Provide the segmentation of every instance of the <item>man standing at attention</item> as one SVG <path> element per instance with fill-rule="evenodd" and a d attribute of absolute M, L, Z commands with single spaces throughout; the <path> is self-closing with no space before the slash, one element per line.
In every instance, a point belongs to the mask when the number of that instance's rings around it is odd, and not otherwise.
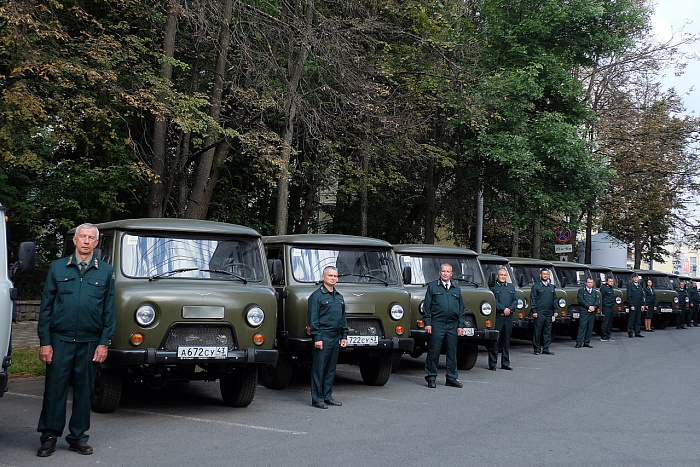
<path fill-rule="evenodd" d="M 688 295 L 685 286 L 685 282 L 682 280 L 680 280 L 678 288 L 676 290 L 678 294 L 679 304 L 679 312 L 676 316 L 676 329 L 686 329 L 685 325 L 686 321 L 687 308 L 689 301 Z"/>
<path fill-rule="evenodd" d="M 497 273 L 497 281 L 491 289 L 494 294 L 496 305 L 496 309 L 495 330 L 499 331 L 499 337 L 489 349 L 489 370 L 496 371 L 497 360 L 499 349 L 502 353 L 501 364 L 501 368 L 505 370 L 512 370 L 509 358 L 509 347 L 513 324 L 513 311 L 517 308 L 518 298 L 517 293 L 513 285 L 507 282 L 507 272 L 505 268 L 500 268 Z"/>
<path fill-rule="evenodd" d="M 643 289 L 639 281 L 639 277 L 637 273 L 633 273 L 632 278 L 632 282 L 628 284 L 627 289 L 628 295 L 627 295 L 630 306 L 630 310 L 628 316 L 627 332 L 629 338 L 638 337 L 644 337 L 640 332 L 641 315 L 642 309 L 645 303 Z"/>
<path fill-rule="evenodd" d="M 453 271 L 451 264 L 446 263 L 441 265 L 439 274 L 441 278 L 428 284 L 424 301 L 424 316 L 425 330 L 429 336 L 428 349 L 425 366 L 426 374 L 425 378 L 429 388 L 436 388 L 437 369 L 440 353 L 444 340 L 446 349 L 446 386 L 461 388 L 463 384 L 458 381 L 457 364 L 457 350 L 458 336 L 462 335 L 462 329 L 466 324 L 466 312 L 461 291 L 459 287 L 451 282 Z"/>
<path fill-rule="evenodd" d="M 700 295 L 697 288 L 697 283 L 695 280 L 691 280 L 691 286 L 688 290 L 689 303 L 690 311 L 690 315 L 687 320 L 687 325 L 690 326 L 691 325 L 690 321 L 692 320 L 692 326 L 696 327 L 700 326 L 699 322 L 700 318 Z"/>
<path fill-rule="evenodd" d="M 308 300 L 308 319 L 311 338 L 314 345 L 311 378 L 312 407 L 327 409 L 329 405 L 340 406 L 343 404 L 333 398 L 333 384 L 336 370 L 339 347 L 347 347 L 347 340 L 348 328 L 345 311 L 345 305 L 343 297 L 334 287 L 338 279 L 337 269 L 333 266 L 326 266 L 323 271 L 322 279 L 323 283 L 319 289 L 312 293 Z"/>
<path fill-rule="evenodd" d="M 601 329 L 601 342 L 609 342 L 614 340 L 611 336 L 613 317 L 613 308 L 615 303 L 614 284 L 614 277 L 607 277 L 605 284 L 601 285 L 600 289 L 602 306 L 602 310 L 604 317 Z"/>
<path fill-rule="evenodd" d="M 46 373 L 43 405 L 37 430 L 41 433 L 41 446 L 36 454 L 41 457 L 51 456 L 55 452 L 57 439 L 62 435 L 65 424 L 68 387 L 73 386 L 73 402 L 68 434 L 66 438 L 71 450 L 83 455 L 93 454 L 93 448 L 87 444 L 89 437 L 86 433 L 90 425 L 90 395 L 96 372 L 97 364 L 105 361 L 115 328 L 115 304 L 114 271 L 112 266 L 93 256 L 93 252 L 99 241 L 99 231 L 93 224 L 82 224 L 76 229 L 73 239 L 76 252 L 68 257 L 53 262 L 50 266 L 42 296 L 38 325 L 38 334 L 40 342 L 39 360 L 46 363 Z"/>
<path fill-rule="evenodd" d="M 578 290 L 578 303 L 585 309 L 581 311 L 579 322 L 578 333 L 575 348 L 585 347 L 592 348 L 590 342 L 595 321 L 596 314 L 599 309 L 600 303 L 600 294 L 594 287 L 594 280 L 588 277 L 586 281 L 586 286 Z"/>
<path fill-rule="evenodd" d="M 558 316 L 556 309 L 556 291 L 555 286 L 549 281 L 549 270 L 543 267 L 540 272 L 540 276 L 541 280 L 533 284 L 530 297 L 531 303 L 532 315 L 534 319 L 533 341 L 534 353 L 536 355 L 542 354 L 555 355 L 549 349 L 551 342 L 552 318 Z"/>

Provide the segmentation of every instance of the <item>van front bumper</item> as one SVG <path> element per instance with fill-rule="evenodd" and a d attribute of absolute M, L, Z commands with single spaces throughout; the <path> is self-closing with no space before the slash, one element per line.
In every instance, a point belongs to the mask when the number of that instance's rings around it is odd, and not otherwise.
<path fill-rule="evenodd" d="M 250 348 L 239 350 L 229 350 L 227 358 L 193 359 L 177 358 L 177 351 L 169 351 L 151 348 L 146 349 L 137 349 L 129 350 L 109 349 L 107 362 L 111 365 L 168 364 L 186 363 L 191 364 L 218 363 L 244 365 L 255 364 L 276 365 L 278 358 L 278 351 Z"/>

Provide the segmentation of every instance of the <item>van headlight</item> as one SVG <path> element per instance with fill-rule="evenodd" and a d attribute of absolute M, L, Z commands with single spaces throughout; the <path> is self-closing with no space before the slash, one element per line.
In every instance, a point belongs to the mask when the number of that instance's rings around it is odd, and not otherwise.
<path fill-rule="evenodd" d="M 558 300 L 558 304 L 560 308 L 564 308 L 566 307 L 566 303 L 565 299 L 561 298 Z"/>
<path fill-rule="evenodd" d="M 250 327 L 259 327 L 262 323 L 264 319 L 264 312 L 261 307 L 257 306 L 252 306 L 247 310 L 246 315 L 246 321 Z"/>
<path fill-rule="evenodd" d="M 674 303 L 677 303 L 675 304 L 679 303 L 679 300 L 677 296 L 673 298 Z"/>
<path fill-rule="evenodd" d="M 138 324 L 143 327 L 150 326 L 154 322 L 156 315 L 155 309 L 150 305 L 142 305 L 135 311 L 135 319 Z"/>
<path fill-rule="evenodd" d="M 525 307 L 525 303 L 523 299 L 519 298 L 517 304 L 517 308 L 519 309 L 523 309 Z"/>
<path fill-rule="evenodd" d="M 482 315 L 487 316 L 491 314 L 492 310 L 492 306 L 487 302 L 482 302 L 480 307 Z"/>
<path fill-rule="evenodd" d="M 421 301 L 419 308 L 420 314 L 423 315 L 424 315 L 424 301 Z"/>
<path fill-rule="evenodd" d="M 622 301 L 621 297 L 615 297 L 615 301 L 618 305 L 622 303 Z"/>
<path fill-rule="evenodd" d="M 401 319 L 404 314 L 404 310 L 403 308 L 400 304 L 396 303 L 391 306 L 390 310 L 390 314 L 391 318 L 397 321 Z"/>

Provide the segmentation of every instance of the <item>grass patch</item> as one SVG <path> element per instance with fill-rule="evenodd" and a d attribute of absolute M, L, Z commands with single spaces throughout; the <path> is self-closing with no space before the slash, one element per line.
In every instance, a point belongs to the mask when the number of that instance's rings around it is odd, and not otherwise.
<path fill-rule="evenodd" d="M 45 375 L 46 367 L 44 363 L 39 360 L 39 348 L 30 350 L 13 349 L 12 356 L 12 364 L 8 369 L 8 374 L 16 376 L 38 376 Z"/>

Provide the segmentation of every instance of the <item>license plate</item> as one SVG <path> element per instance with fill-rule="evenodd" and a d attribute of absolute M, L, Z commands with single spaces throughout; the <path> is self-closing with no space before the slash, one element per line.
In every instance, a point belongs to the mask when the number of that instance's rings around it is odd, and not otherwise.
<path fill-rule="evenodd" d="M 661 308 L 660 311 L 662 313 L 672 313 L 672 309 L 670 308 Z"/>
<path fill-rule="evenodd" d="M 378 336 L 359 336 L 353 335 L 355 336 L 347 336 L 347 346 L 371 346 L 378 345 Z"/>
<path fill-rule="evenodd" d="M 225 359 L 228 355 L 228 347 L 224 346 L 199 347 L 195 346 L 178 346 L 177 357 L 181 359 Z"/>
<path fill-rule="evenodd" d="M 573 318 L 576 319 L 580 318 L 580 313 L 576 312 L 573 313 Z"/>
<path fill-rule="evenodd" d="M 625 307 L 625 313 L 629 313 L 629 307 Z"/>
<path fill-rule="evenodd" d="M 551 317 L 552 323 L 555 323 L 556 322 L 556 318 L 557 317 L 553 316 Z"/>
<path fill-rule="evenodd" d="M 466 336 L 470 337 L 474 336 L 474 328 L 469 327 L 467 328 L 463 328 L 462 336 Z"/>

